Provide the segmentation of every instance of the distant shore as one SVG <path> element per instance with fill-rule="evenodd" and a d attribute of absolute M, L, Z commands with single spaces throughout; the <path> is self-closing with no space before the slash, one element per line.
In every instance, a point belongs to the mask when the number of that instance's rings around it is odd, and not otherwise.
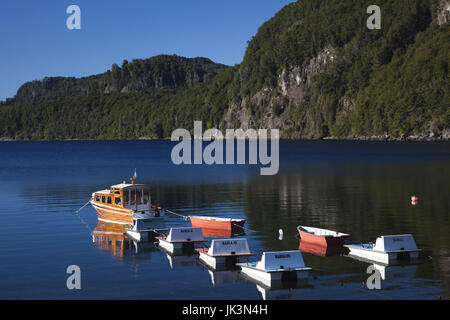
<path fill-rule="evenodd" d="M 433 137 L 431 136 L 406 136 L 402 137 L 380 136 L 359 136 L 357 137 L 332 137 L 312 138 L 308 137 L 290 138 L 282 138 L 279 140 L 290 141 L 319 141 L 323 140 L 330 141 L 374 141 L 397 142 L 415 141 L 422 142 L 450 141 L 450 137 L 444 136 Z M 170 140 L 170 138 L 157 138 L 143 137 L 131 139 L 89 139 L 85 138 L 63 139 L 55 139 L 51 140 L 41 139 L 15 139 L 8 137 L 0 137 L 0 142 L 41 142 L 64 141 L 133 141 Z"/>

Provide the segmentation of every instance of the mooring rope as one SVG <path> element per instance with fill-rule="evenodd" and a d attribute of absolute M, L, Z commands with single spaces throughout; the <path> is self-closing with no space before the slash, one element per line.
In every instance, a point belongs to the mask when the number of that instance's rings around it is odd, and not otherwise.
<path fill-rule="evenodd" d="M 91 200 L 90 198 L 86 204 L 85 204 L 79 209 L 75 211 L 75 214 L 77 214 L 88 205 L 91 201 Z"/>
<path fill-rule="evenodd" d="M 76 215 L 80 221 L 89 231 L 91 235 L 93 234 L 94 230 L 92 228 L 80 215 L 76 214 Z"/>
<path fill-rule="evenodd" d="M 165 211 L 174 215 L 181 217 L 185 220 L 187 221 L 188 220 L 188 216 L 186 215 L 179 214 L 168 209 L 165 209 Z"/>

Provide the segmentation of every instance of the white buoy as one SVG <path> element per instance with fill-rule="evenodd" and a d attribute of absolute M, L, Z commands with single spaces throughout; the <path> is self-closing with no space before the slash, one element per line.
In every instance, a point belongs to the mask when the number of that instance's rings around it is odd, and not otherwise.
<path fill-rule="evenodd" d="M 283 240 L 283 230 L 281 229 L 279 229 L 279 240 Z"/>

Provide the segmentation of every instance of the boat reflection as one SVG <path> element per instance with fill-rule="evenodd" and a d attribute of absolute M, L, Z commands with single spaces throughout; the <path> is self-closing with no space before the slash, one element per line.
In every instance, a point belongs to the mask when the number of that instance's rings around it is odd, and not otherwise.
<path fill-rule="evenodd" d="M 155 247 L 153 243 L 142 243 L 131 240 L 126 234 L 126 227 L 122 225 L 100 221 L 98 221 L 95 228 L 92 233 L 92 240 L 96 247 L 98 249 L 110 252 L 111 256 L 118 259 L 123 262 L 126 259 L 130 259 L 134 265 L 135 264 L 137 255 L 141 255 L 150 256 L 149 252 L 155 251 Z"/>
<path fill-rule="evenodd" d="M 118 258 L 122 259 L 126 250 L 130 249 L 132 246 L 132 241 L 127 238 L 126 233 L 125 226 L 117 224 L 108 223 L 100 221 L 98 221 L 94 230 L 92 233 L 92 239 L 98 249 L 103 250 L 110 251 L 111 255 Z"/>
<path fill-rule="evenodd" d="M 245 233 L 243 230 L 239 232 L 233 232 L 232 230 L 220 229 L 208 228 L 202 227 L 202 232 L 204 237 L 219 238 L 228 238 L 245 235 Z"/>
<path fill-rule="evenodd" d="M 374 271 L 379 273 L 379 276 L 383 282 L 380 286 L 384 289 L 388 287 L 401 287 L 401 283 L 415 278 L 415 277 L 419 263 L 419 259 L 407 260 L 399 260 L 392 262 L 388 264 L 376 263 L 371 260 L 359 257 L 348 255 L 347 257 L 370 264 L 369 268 L 364 270 L 364 274 L 368 275 L 374 275 Z M 372 280 L 376 279 L 376 277 L 371 277 Z M 372 270 L 368 269 L 372 266 Z"/>
<path fill-rule="evenodd" d="M 389 265 L 373 264 L 374 269 L 380 272 L 381 278 L 383 280 L 394 280 L 400 278 L 414 278 L 417 270 L 417 264 L 407 264 Z"/>
<path fill-rule="evenodd" d="M 309 284 L 309 279 L 305 278 L 297 279 L 297 281 L 286 281 L 272 282 L 272 285 L 269 287 L 258 281 L 240 272 L 239 276 L 244 280 L 251 282 L 255 284 L 257 289 L 260 293 L 263 300 L 282 300 L 286 299 L 289 300 L 295 298 L 295 293 L 301 293 L 302 289 L 313 288 L 313 284 Z"/>
<path fill-rule="evenodd" d="M 198 263 L 207 270 L 210 277 L 211 282 L 213 286 L 225 284 L 237 283 L 238 282 L 244 282 L 239 275 L 239 268 L 234 264 L 219 264 L 214 268 L 203 261 L 198 259 Z"/>
<path fill-rule="evenodd" d="M 243 280 L 239 278 L 238 270 L 230 270 L 214 271 L 208 268 L 208 272 L 210 276 L 211 282 L 213 286 L 225 284 L 229 284 L 239 282 Z"/>
<path fill-rule="evenodd" d="M 342 247 L 325 246 L 315 243 L 309 242 L 304 240 L 300 240 L 299 246 L 298 250 L 302 252 L 316 254 L 314 255 L 323 256 L 330 256 L 341 255 L 345 253 L 347 251 L 346 248 Z"/>
<path fill-rule="evenodd" d="M 181 254 L 173 254 L 164 248 L 160 246 L 157 246 L 158 249 L 166 254 L 166 257 L 169 263 L 171 269 L 182 267 L 187 267 L 196 265 L 196 262 L 199 256 L 194 249 L 186 251 Z"/>
<path fill-rule="evenodd" d="M 198 256 L 198 254 L 186 255 L 172 255 L 161 248 L 166 254 L 166 258 L 168 259 L 169 263 L 171 269 L 183 267 L 188 267 L 195 266 Z"/>

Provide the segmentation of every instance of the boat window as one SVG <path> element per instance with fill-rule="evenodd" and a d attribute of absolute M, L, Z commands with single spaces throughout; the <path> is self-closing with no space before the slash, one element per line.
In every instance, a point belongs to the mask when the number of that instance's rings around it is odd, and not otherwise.
<path fill-rule="evenodd" d="M 124 194 L 124 205 L 128 205 L 129 203 L 129 191 L 125 191 Z"/>
<path fill-rule="evenodd" d="M 101 202 L 104 203 L 106 202 L 106 197 L 104 196 L 101 197 Z"/>
<path fill-rule="evenodd" d="M 114 194 L 120 194 L 120 189 L 118 189 L 114 188 L 113 191 Z"/>
<path fill-rule="evenodd" d="M 101 196 L 97 195 L 96 194 L 95 199 L 96 202 L 100 202 L 100 197 Z"/>
<path fill-rule="evenodd" d="M 107 203 L 109 204 L 113 203 L 111 202 L 111 198 L 109 195 L 107 198 Z"/>
<path fill-rule="evenodd" d="M 136 205 L 136 190 L 131 190 L 131 205 Z"/>
<path fill-rule="evenodd" d="M 145 190 L 144 193 L 144 198 L 143 202 L 145 205 L 149 204 L 150 200 L 150 195 L 149 190 Z"/>
<path fill-rule="evenodd" d="M 121 198 L 120 197 L 116 197 L 115 199 L 115 203 L 116 205 L 120 205 L 121 203 Z"/>
<path fill-rule="evenodd" d="M 142 204 L 142 190 L 136 190 L 136 202 L 138 205 Z"/>

